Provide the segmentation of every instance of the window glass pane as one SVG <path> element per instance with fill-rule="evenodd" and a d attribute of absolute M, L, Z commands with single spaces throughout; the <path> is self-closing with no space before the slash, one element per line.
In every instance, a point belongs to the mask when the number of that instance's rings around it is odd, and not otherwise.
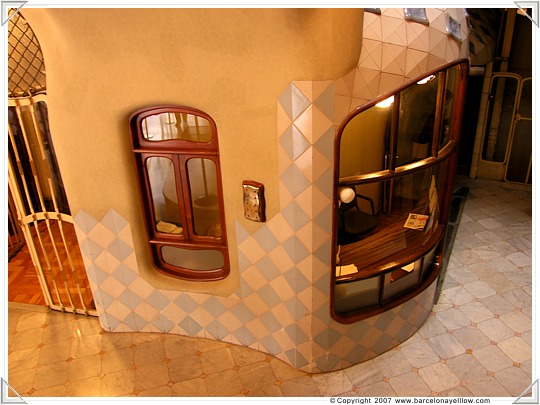
<path fill-rule="evenodd" d="M 207 249 L 199 250 L 184 249 L 171 246 L 163 246 L 161 249 L 162 259 L 168 264 L 178 267 L 191 270 L 198 270 L 202 271 L 207 270 L 213 270 L 223 268 L 225 263 L 224 256 L 220 251 Z"/>
<path fill-rule="evenodd" d="M 401 100 L 400 105 L 396 166 L 401 166 L 427 157 L 431 155 L 431 148 L 434 127 L 439 75 L 435 75 L 424 80 L 420 81 L 401 92 Z"/>
<path fill-rule="evenodd" d="M 379 300 L 379 290 L 380 276 L 366 279 L 336 285 L 334 292 L 334 310 L 340 314 L 344 314 L 377 305 Z"/>
<path fill-rule="evenodd" d="M 390 106 L 386 107 L 378 107 L 376 106 L 364 111 L 353 118 L 346 126 L 343 131 L 340 144 L 340 169 L 339 173 L 340 177 L 345 177 L 379 171 L 385 168 L 385 152 L 390 134 L 390 128 L 392 108 Z"/>
<path fill-rule="evenodd" d="M 342 202 L 338 214 L 338 240 L 341 245 L 339 256 L 342 265 L 354 264 L 360 273 L 364 272 L 368 273 L 374 266 L 393 261 L 402 256 L 403 252 L 416 249 L 421 250 L 427 241 L 439 230 L 440 203 L 443 191 L 444 163 L 440 165 L 395 179 L 381 182 L 377 188 L 370 184 L 355 186 L 356 194 L 364 198 L 357 197 L 357 204 L 348 210 L 341 210 Z M 374 209 L 364 203 L 367 196 L 373 201 Z M 367 223 L 373 223 L 373 226 L 365 227 Z"/>
<path fill-rule="evenodd" d="M 444 101 L 443 116 L 442 131 L 440 136 L 439 149 L 441 149 L 447 144 L 450 139 L 450 127 L 451 119 L 454 97 L 454 93 L 457 81 L 459 77 L 460 70 L 460 66 L 455 66 L 447 71 L 446 89 L 445 90 Z"/>
<path fill-rule="evenodd" d="M 220 238 L 222 235 L 217 183 L 216 168 L 214 161 L 204 158 L 193 158 L 188 161 L 187 165 L 191 198 L 192 202 L 193 220 L 193 226 L 196 235 Z"/>
<path fill-rule="evenodd" d="M 412 288 L 418 285 L 422 260 L 417 260 L 417 261 L 406 265 L 391 272 L 387 273 L 384 277 L 384 284 L 382 300 L 384 302 L 407 291 Z"/>
<path fill-rule="evenodd" d="M 181 235 L 183 230 L 178 202 L 174 168 L 173 163 L 170 159 L 162 157 L 151 157 L 146 160 L 146 167 L 150 184 L 152 198 L 154 211 L 154 224 L 159 232 Z"/>
<path fill-rule="evenodd" d="M 212 138 L 212 128 L 210 122 L 204 118 L 192 114 L 184 113 L 163 113 L 144 118 L 142 122 L 142 132 L 145 139 L 152 141 L 174 140 L 175 139 L 194 142 L 210 142 Z"/>

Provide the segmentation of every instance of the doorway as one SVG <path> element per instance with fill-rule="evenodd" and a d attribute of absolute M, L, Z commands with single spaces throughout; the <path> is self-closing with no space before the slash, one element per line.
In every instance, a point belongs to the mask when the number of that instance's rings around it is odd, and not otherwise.
<path fill-rule="evenodd" d="M 49 127 L 45 81 L 45 64 L 39 43 L 32 30 L 21 14 L 17 13 L 9 19 L 8 32 L 8 166 L 9 212 L 8 248 L 11 249 L 8 266 L 8 300 L 47 306 L 54 310 L 92 315 L 97 315 L 81 254 L 53 145 Z M 15 247 L 14 239 L 19 243 Z"/>
<path fill-rule="evenodd" d="M 483 128 L 483 134 L 480 159 L 478 165 L 478 177 L 524 184 L 532 184 L 532 77 L 523 78 L 517 73 L 493 73 L 490 84 L 486 118 Z"/>

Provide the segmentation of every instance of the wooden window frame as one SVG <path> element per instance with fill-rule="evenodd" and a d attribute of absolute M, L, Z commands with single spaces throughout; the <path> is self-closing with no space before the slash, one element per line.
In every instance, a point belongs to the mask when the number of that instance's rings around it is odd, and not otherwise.
<path fill-rule="evenodd" d="M 131 115 L 129 122 L 132 147 L 147 238 L 153 262 L 156 270 L 170 277 L 192 281 L 214 281 L 221 280 L 227 277 L 230 271 L 224 204 L 223 199 L 222 184 L 216 123 L 208 114 L 195 108 L 180 106 L 158 106 L 138 110 Z M 218 204 L 220 216 L 221 235 L 216 237 L 199 235 L 194 231 L 193 211 L 187 164 L 192 159 L 202 159 L 210 160 L 215 163 L 216 175 Z M 160 157 L 170 159 L 173 164 L 179 212 L 185 232 L 180 235 L 163 233 L 157 230 L 154 212 L 154 204 L 146 162 L 150 157 Z M 143 133 L 142 126 L 145 118 L 165 113 L 190 114 L 204 119 L 210 124 L 211 132 L 211 139 L 207 142 L 196 142 L 180 139 L 154 140 L 147 139 Z M 220 252 L 223 257 L 223 266 L 215 269 L 198 270 L 173 265 L 165 261 L 161 252 L 161 248 L 166 246 L 190 250 L 210 250 Z"/>

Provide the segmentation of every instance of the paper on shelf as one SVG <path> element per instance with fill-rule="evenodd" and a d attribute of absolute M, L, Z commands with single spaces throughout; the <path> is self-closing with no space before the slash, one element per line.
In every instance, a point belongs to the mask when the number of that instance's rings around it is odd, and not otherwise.
<path fill-rule="evenodd" d="M 336 272 L 337 276 L 341 276 L 346 275 L 353 274 L 357 272 L 359 272 L 358 271 L 357 267 L 353 264 L 349 264 L 351 265 L 340 266 L 336 267 Z"/>
<path fill-rule="evenodd" d="M 412 229 L 421 230 L 423 230 L 430 216 L 421 214 L 410 213 L 404 225 L 404 227 Z"/>

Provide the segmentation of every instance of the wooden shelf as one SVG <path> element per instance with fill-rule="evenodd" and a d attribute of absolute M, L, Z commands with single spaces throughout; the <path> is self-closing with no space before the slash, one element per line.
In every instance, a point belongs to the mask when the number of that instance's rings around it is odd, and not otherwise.
<path fill-rule="evenodd" d="M 336 277 L 336 283 L 340 284 L 379 276 L 395 269 L 406 265 L 422 257 L 435 247 L 441 240 L 444 234 L 444 226 L 439 224 L 435 229 L 430 229 L 427 234 L 423 231 L 403 228 L 404 221 L 396 223 L 365 239 L 348 245 L 341 246 L 339 257 L 341 266 L 353 264 L 357 267 L 357 272 Z"/>

